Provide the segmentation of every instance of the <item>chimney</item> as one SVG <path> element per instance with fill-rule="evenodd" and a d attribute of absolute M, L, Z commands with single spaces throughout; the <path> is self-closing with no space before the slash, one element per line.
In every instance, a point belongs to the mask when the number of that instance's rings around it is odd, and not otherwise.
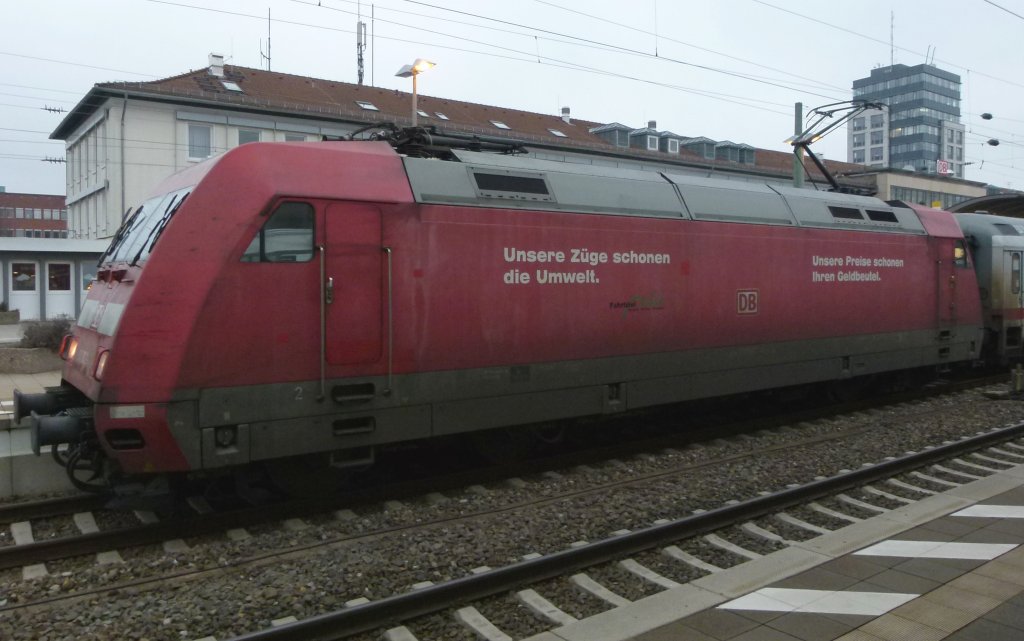
<path fill-rule="evenodd" d="M 224 56 L 220 54 L 210 53 L 209 56 L 209 72 L 211 76 L 222 78 L 224 75 Z"/>
<path fill-rule="evenodd" d="M 648 123 L 648 128 L 652 130 L 657 130 L 657 125 L 655 120 L 649 120 Z"/>
<path fill-rule="evenodd" d="M 570 107 L 561 107 L 561 118 L 566 124 L 571 124 L 570 111 Z"/>

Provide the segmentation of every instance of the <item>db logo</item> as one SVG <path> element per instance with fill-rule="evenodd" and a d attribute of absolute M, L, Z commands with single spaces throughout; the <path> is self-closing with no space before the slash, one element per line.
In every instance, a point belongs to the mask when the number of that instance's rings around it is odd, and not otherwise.
<path fill-rule="evenodd" d="M 739 290 L 737 293 L 737 314 L 754 314 L 758 313 L 758 290 Z"/>

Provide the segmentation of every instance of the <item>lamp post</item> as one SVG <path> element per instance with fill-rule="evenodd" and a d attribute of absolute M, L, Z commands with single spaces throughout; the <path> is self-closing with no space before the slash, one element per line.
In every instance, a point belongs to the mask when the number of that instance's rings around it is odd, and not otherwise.
<path fill-rule="evenodd" d="M 412 65 L 404 65 L 395 75 L 398 77 L 411 77 L 413 82 L 412 99 L 412 126 L 416 127 L 418 123 L 417 92 L 417 76 L 421 73 L 434 67 L 437 64 L 418 57 Z"/>

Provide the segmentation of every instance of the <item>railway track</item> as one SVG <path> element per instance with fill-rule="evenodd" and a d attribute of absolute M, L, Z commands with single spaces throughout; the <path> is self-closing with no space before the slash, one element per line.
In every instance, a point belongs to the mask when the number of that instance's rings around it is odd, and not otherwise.
<path fill-rule="evenodd" d="M 134 510 L 135 519 L 119 517 L 117 527 L 100 529 L 93 514 L 104 507 L 106 499 L 91 494 L 0 505 L 0 523 L 10 524 L 16 545 L 0 546 L 0 570 L 36 565 L 28 574 L 37 576 L 40 564 L 83 555 L 111 555 L 112 551 L 155 545 L 172 550 L 186 548 L 182 539 L 210 536 L 275 522 L 290 522 L 311 516 L 330 513 L 350 506 L 407 499 L 422 495 L 422 479 L 345 492 L 326 498 L 309 498 L 217 512 L 201 497 L 190 499 L 187 513 L 163 521 L 151 511 Z M 440 492 L 541 473 L 545 470 L 588 464 L 680 445 L 679 433 L 639 439 L 627 445 L 599 446 L 523 464 L 457 472 L 428 480 L 428 484 Z M 692 432 L 687 438 L 696 439 L 746 433 L 757 429 L 816 419 L 839 411 L 854 412 L 877 406 L 877 401 L 859 400 L 836 406 L 784 413 L 770 418 L 742 419 Z M 514 502 L 500 511 L 523 509 L 529 505 L 539 506 L 566 499 L 597 496 L 629 484 L 649 483 L 699 469 L 719 466 L 747 457 L 743 452 L 697 465 L 688 465 L 631 476 L 628 482 L 597 483 L 539 501 L 532 499 Z M 996 378 L 984 377 L 888 397 L 888 401 L 905 402 L 992 384 Z M 73 532 L 65 536 L 40 540 L 33 536 L 31 520 L 63 518 L 74 523 Z M 804 440 L 804 444 L 827 442 L 840 436 L 826 434 Z M 790 444 L 765 447 L 762 452 L 780 451 Z M 847 431 L 841 437 L 855 437 L 858 431 Z M 478 512 L 479 516 L 498 511 Z"/>
<path fill-rule="evenodd" d="M 842 492 L 865 486 L 952 460 L 965 464 L 961 456 L 1006 443 L 1007 449 L 995 448 L 1002 461 L 984 455 L 990 467 L 967 462 L 977 473 L 958 472 L 942 465 L 938 468 L 967 482 L 1024 463 L 1024 445 L 1012 442 L 1024 436 L 1024 422 L 854 470 L 638 530 L 617 532 L 614 536 L 494 569 L 484 568 L 480 572 L 435 585 L 426 585 L 373 602 L 357 603 L 337 611 L 236 637 L 231 641 L 283 641 L 344 639 L 356 634 L 381 629 L 386 622 L 404 621 L 449 611 L 482 638 L 496 640 L 511 639 L 483 617 L 473 603 L 504 593 L 515 593 L 529 611 L 552 626 L 573 622 L 577 619 L 529 587 L 557 577 L 569 578 L 575 585 L 606 601 L 611 608 L 630 601 L 585 576 L 586 569 L 619 560 L 620 566 L 663 589 L 679 585 L 627 557 L 664 546 L 668 555 L 702 569 L 716 571 L 716 567 L 681 552 L 675 543 L 752 522 L 765 515 L 784 514 L 787 509 L 838 495 L 848 499 Z M 417 638 L 403 626 L 389 629 L 387 638 Z M 889 510 L 855 501 L 849 503 L 881 513 Z M 733 552 L 754 559 L 760 554 L 738 547 Z M 861 518 L 833 512 L 832 516 L 854 522 Z M 760 535 L 780 543 L 782 538 L 762 530 Z M 923 498 L 935 491 L 918 487 Z M 938 480 L 939 484 L 960 485 L 954 482 Z M 812 532 L 817 526 L 806 524 Z M 791 524 L 800 520 L 789 518 Z"/>
<path fill-rule="evenodd" d="M 662 452 L 672 463 L 641 470 L 652 454 L 608 463 L 595 470 L 585 465 L 519 481 L 514 479 L 495 485 L 505 489 L 482 490 L 490 495 L 485 503 L 498 503 L 480 510 L 474 501 L 480 487 L 470 485 L 462 492 L 448 492 L 450 499 L 437 494 L 425 496 L 403 505 L 361 506 L 359 515 L 349 510 L 317 514 L 310 505 L 305 513 L 313 518 L 308 522 L 296 521 L 296 510 L 261 508 L 249 516 L 217 515 L 220 521 L 204 517 L 166 526 L 144 525 L 148 542 L 163 542 L 180 535 L 194 540 L 207 534 L 213 540 L 223 540 L 225 532 L 252 526 L 266 530 L 276 518 L 289 544 L 258 544 L 259 551 L 216 563 L 189 562 L 187 554 L 156 550 L 155 554 L 173 557 L 166 571 L 149 577 L 132 577 L 112 583 L 99 584 L 67 594 L 44 591 L 39 596 L 6 603 L 0 610 L 43 610 L 76 601 L 87 601 L 112 592 L 145 590 L 170 583 L 216 582 L 241 573 L 255 573 L 261 568 L 325 554 L 342 554 L 346 550 L 371 550 L 390 539 L 416 540 L 432 529 L 459 531 L 487 518 L 515 520 L 519 514 L 555 509 L 568 502 L 601 502 L 603 497 L 635 487 L 672 482 L 674 477 L 711 475 L 714 470 L 777 454 L 784 457 L 794 446 L 831 448 L 830 443 L 867 437 L 867 430 L 853 427 L 837 431 L 827 428 L 805 434 L 799 429 L 783 429 L 784 439 L 768 435 L 738 437 L 722 448 L 715 445 L 684 452 Z M 56 555 L 57 546 L 37 548 L 45 561 L 70 553 L 85 554 L 80 542 L 68 542 L 66 551 Z M 380 626 L 384 620 L 394 621 L 394 614 L 369 609 L 362 611 L 368 626 Z M 119 548 L 121 542 L 94 536 L 90 541 L 89 553 Z M 938 420 L 943 408 L 925 407 L 908 410 L 923 420 Z M 617 536 L 609 543 L 598 544 L 613 549 L 627 540 Z M 374 602 L 388 603 L 391 596 L 374 594 Z M 592 530 L 578 538 L 598 538 Z M 546 486 L 562 484 L 560 491 L 551 491 Z M 876 419 L 890 411 L 874 410 Z M 709 503 L 701 507 L 720 515 Z M 595 552 L 572 552 L 582 558 Z M 27 557 L 10 552 L 24 564 Z M 125 544 L 138 546 L 141 538 Z M 343 635 L 351 634 L 355 628 L 349 627 Z M 595 478 L 607 478 L 607 482 L 595 482 Z M 542 550 L 559 556 L 555 549 Z M 443 588 L 458 592 L 462 587 Z M 639 598 L 634 589 L 629 598 Z M 498 575 L 513 570 L 497 570 Z M 403 591 L 401 583 L 392 587 Z M 384 615 L 373 624 L 369 620 Z M 408 597 L 398 594 L 399 601 Z"/>

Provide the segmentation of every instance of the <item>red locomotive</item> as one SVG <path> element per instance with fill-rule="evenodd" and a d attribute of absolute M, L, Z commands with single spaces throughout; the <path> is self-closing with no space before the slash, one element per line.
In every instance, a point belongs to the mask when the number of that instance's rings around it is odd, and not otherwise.
<path fill-rule="evenodd" d="M 402 156 L 385 142 L 250 143 L 171 177 L 129 218 L 112 243 L 64 351 L 63 384 L 40 395 L 17 395 L 17 417 L 33 412 L 34 447 L 68 444 L 57 456 L 73 474 L 86 463 L 105 478 L 217 471 L 281 457 L 319 454 L 338 463 L 368 459 L 374 446 L 456 433 L 604 414 L 699 398 L 974 361 L 981 352 L 984 326 L 978 284 L 960 227 L 950 213 L 854 195 L 473 152 L 452 152 L 447 159 Z"/>

